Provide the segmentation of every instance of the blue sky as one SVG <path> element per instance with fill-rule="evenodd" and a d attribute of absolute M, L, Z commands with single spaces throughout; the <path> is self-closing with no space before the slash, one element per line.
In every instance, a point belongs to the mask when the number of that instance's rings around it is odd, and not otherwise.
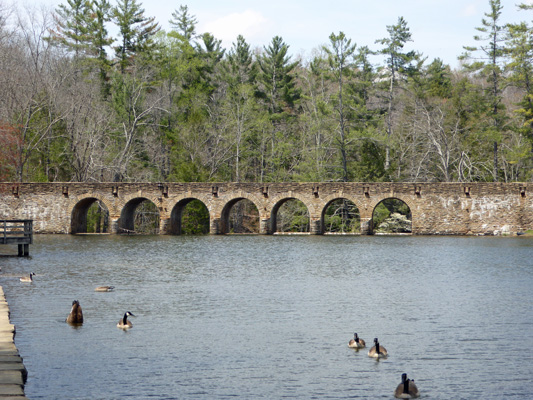
<path fill-rule="evenodd" d="M 375 40 L 387 37 L 386 25 L 395 25 L 400 15 L 406 20 L 411 31 L 413 41 L 405 48 L 423 53 L 430 61 L 438 57 L 454 68 L 458 66 L 457 57 L 464 51 L 463 46 L 476 44 L 472 37 L 478 33 L 474 28 L 481 26 L 481 20 L 489 10 L 489 0 L 338 0 L 329 2 L 313 0 L 247 0 L 197 0 L 188 2 L 184 0 L 138 0 L 145 10 L 145 16 L 153 16 L 163 29 L 168 30 L 171 14 L 182 5 L 187 5 L 190 13 L 197 18 L 197 33 L 211 32 L 217 39 L 221 39 L 224 47 L 229 49 L 240 33 L 253 48 L 268 45 L 274 36 L 281 36 L 290 47 L 291 54 L 311 57 L 312 51 L 329 42 L 329 35 L 341 31 L 359 46 L 365 45 L 372 49 L 378 49 Z M 501 23 L 525 21 L 533 22 L 533 11 L 518 11 L 517 3 L 533 4 L 533 0 L 500 0 L 503 7 Z M 67 0 L 43 0 L 43 2 L 55 6 Z M 113 5 L 116 0 L 110 0 Z"/>

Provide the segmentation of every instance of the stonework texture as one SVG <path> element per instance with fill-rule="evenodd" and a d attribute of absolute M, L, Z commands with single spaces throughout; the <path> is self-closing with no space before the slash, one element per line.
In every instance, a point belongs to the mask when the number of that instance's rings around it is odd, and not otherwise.
<path fill-rule="evenodd" d="M 332 201 L 342 198 L 352 201 L 359 209 L 361 220 L 361 234 L 372 234 L 372 214 L 376 206 L 385 199 L 393 198 L 401 200 L 409 206 L 412 216 L 412 235 L 497 235 L 514 234 L 533 229 L 533 184 L 521 183 L 249 183 L 70 183 L 0 183 L 0 219 L 34 219 L 34 233 L 78 233 L 77 220 L 92 202 L 99 200 L 108 208 L 112 233 L 118 233 L 120 226 L 126 223 L 138 202 L 147 199 L 154 203 L 160 211 L 160 234 L 173 234 L 172 228 L 185 205 L 193 199 L 201 200 L 206 206 L 210 215 L 210 233 L 215 234 L 225 234 L 230 207 L 241 199 L 247 199 L 254 203 L 259 212 L 261 234 L 274 234 L 276 211 L 286 199 L 299 199 L 305 204 L 309 212 L 311 234 L 323 234 L 323 212 Z"/>

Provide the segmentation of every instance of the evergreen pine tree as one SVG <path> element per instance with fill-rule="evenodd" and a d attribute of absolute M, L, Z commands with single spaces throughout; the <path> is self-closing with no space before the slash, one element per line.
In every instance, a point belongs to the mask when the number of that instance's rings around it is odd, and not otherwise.
<path fill-rule="evenodd" d="M 196 27 L 197 21 L 195 16 L 189 14 L 188 6 L 184 5 L 180 5 L 179 10 L 175 10 L 172 14 L 172 19 L 169 20 L 171 27 L 181 35 L 189 42 L 196 38 Z"/>
<path fill-rule="evenodd" d="M 131 64 L 134 57 L 141 54 L 147 55 L 154 46 L 153 36 L 160 30 L 158 24 L 154 22 L 154 17 L 147 18 L 144 14 L 144 10 L 136 0 L 117 0 L 117 6 L 112 9 L 112 16 L 120 31 L 120 44 L 115 48 L 116 55 L 119 60 L 120 68 L 121 73 L 125 73 L 126 68 Z"/>
<path fill-rule="evenodd" d="M 501 133 L 504 123 L 504 116 L 502 100 L 502 90 L 504 83 L 503 67 L 502 66 L 504 53 L 505 27 L 500 25 L 502 6 L 500 0 L 489 0 L 490 9 L 490 13 L 484 13 L 487 19 L 483 18 L 481 27 L 476 27 L 476 30 L 482 34 L 475 35 L 474 39 L 482 44 L 478 46 L 465 46 L 466 53 L 460 57 L 462 60 L 467 61 L 472 58 L 472 53 L 481 53 L 480 58 L 471 62 L 465 62 L 464 66 L 466 70 L 478 74 L 485 79 L 490 84 L 486 90 L 488 110 L 491 122 L 485 129 L 486 135 L 488 140 L 492 141 L 493 147 L 493 169 L 492 173 L 494 182 L 500 180 L 499 153 L 499 144 L 502 140 Z"/>
<path fill-rule="evenodd" d="M 93 14 L 92 2 L 89 0 L 67 0 L 65 4 L 60 4 L 56 10 L 56 14 L 54 18 L 56 24 L 55 29 L 51 30 L 49 40 L 63 47 L 74 54 L 74 58 L 77 60 L 87 55 L 90 51 L 90 35 L 94 17 Z"/>
<path fill-rule="evenodd" d="M 386 131 L 389 142 L 393 134 L 393 125 L 392 120 L 395 102 L 395 91 L 398 85 L 400 75 L 405 73 L 409 69 L 411 62 L 417 58 L 415 51 L 404 52 L 403 49 L 406 43 L 412 41 L 412 36 L 409 27 L 403 17 L 399 17 L 396 25 L 387 26 L 388 37 L 375 41 L 383 46 L 379 53 L 386 57 L 386 64 L 385 75 L 388 81 L 386 121 Z M 390 142 L 386 143 L 385 170 L 388 170 L 390 166 Z"/>
<path fill-rule="evenodd" d="M 294 70 L 299 62 L 291 62 L 291 57 L 287 55 L 289 46 L 283 42 L 281 37 L 277 36 L 272 39 L 270 46 L 264 48 L 264 53 L 258 59 L 261 72 L 260 79 L 262 84 L 261 95 L 266 101 L 269 110 L 272 115 L 281 113 L 285 110 L 294 108 L 300 96 L 296 83 L 294 75 Z"/>

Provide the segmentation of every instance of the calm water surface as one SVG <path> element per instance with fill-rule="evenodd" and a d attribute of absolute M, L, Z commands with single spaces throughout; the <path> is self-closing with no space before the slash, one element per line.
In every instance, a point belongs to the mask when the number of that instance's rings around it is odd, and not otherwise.
<path fill-rule="evenodd" d="M 424 399 L 529 399 L 533 392 L 533 242 L 532 238 L 290 236 L 161 236 L 153 237 L 40 235 L 30 247 L 31 258 L 0 257 L 0 280 L 10 305 L 12 322 L 17 327 L 16 344 L 30 373 L 25 392 L 30 399 L 220 399 L 345 399 L 349 398 L 390 399 L 403 371 L 415 379 Z M 388 359 L 377 362 L 367 356 L 367 350 L 356 352 L 346 346 L 355 331 L 370 344 L 375 336 L 389 352 Z M 75 329 L 64 322 L 74 299 L 82 304 L 86 323 Z M 115 327 L 119 319 L 128 310 L 134 313 L 132 330 L 125 332 Z M 33 271 L 37 274 L 33 284 L 22 284 L 17 277 Z M 97 285 L 115 285 L 115 292 L 101 293 L 93 291 Z"/>

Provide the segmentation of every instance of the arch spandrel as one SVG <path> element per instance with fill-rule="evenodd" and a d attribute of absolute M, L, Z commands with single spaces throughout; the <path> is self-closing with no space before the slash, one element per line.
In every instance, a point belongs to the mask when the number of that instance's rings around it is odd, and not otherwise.
<path fill-rule="evenodd" d="M 268 215 L 269 217 L 272 213 L 272 211 L 275 207 L 279 208 L 280 205 L 287 200 L 296 199 L 302 202 L 306 207 L 309 213 L 310 218 L 320 218 L 320 214 L 321 210 L 317 210 L 315 205 L 311 203 L 311 201 L 302 196 L 297 193 L 290 193 L 285 194 L 281 194 L 276 196 L 269 200 L 265 206 L 267 207 Z"/>
<path fill-rule="evenodd" d="M 368 206 L 372 213 L 377 205 L 385 200 L 392 199 L 396 199 L 401 201 L 405 203 L 409 208 L 412 214 L 414 209 L 416 209 L 416 205 L 414 205 L 412 200 L 411 199 L 407 199 L 403 196 L 399 196 L 395 195 L 391 196 L 389 195 L 387 196 L 383 196 L 377 199 L 371 199 L 373 200 L 368 203 Z"/>
<path fill-rule="evenodd" d="M 176 196 L 169 197 L 166 201 L 167 209 L 169 218 L 176 206 L 183 201 L 186 200 L 192 201 L 193 200 L 197 200 L 203 203 L 206 207 L 210 215 L 213 215 L 213 211 L 214 207 L 213 200 L 212 196 L 198 193 L 184 193 L 184 194 Z"/>
<path fill-rule="evenodd" d="M 392 194 L 394 195 L 387 194 L 389 195 L 384 195 L 379 197 L 379 200 L 375 200 L 372 202 L 374 207 L 378 204 L 384 200 L 391 199 L 395 199 L 400 200 L 409 206 L 410 209 L 416 208 L 416 204 L 414 204 L 414 199 L 411 197 L 399 194 Z"/>
<path fill-rule="evenodd" d="M 120 205 L 121 211 L 130 201 L 138 199 L 142 199 L 150 201 L 155 205 L 159 207 L 161 204 L 161 202 L 157 196 L 150 195 L 138 193 L 133 193 L 124 196 L 121 198 Z"/>
<path fill-rule="evenodd" d="M 74 209 L 81 201 L 92 198 L 103 203 L 106 207 L 108 211 L 110 216 L 117 211 L 116 208 L 115 202 L 111 203 L 108 198 L 95 193 L 86 193 L 69 199 L 69 206 L 68 204 L 71 216 Z"/>
<path fill-rule="evenodd" d="M 359 211 L 360 215 L 362 215 L 363 211 L 369 207 L 367 202 L 361 201 L 360 198 L 344 194 L 335 193 L 325 197 L 321 199 L 323 204 L 321 204 L 321 215 L 326 210 L 330 203 L 336 200 L 341 199 L 345 199 L 349 201 L 353 202 Z"/>
<path fill-rule="evenodd" d="M 220 217 L 228 206 L 232 205 L 241 200 L 248 200 L 257 208 L 260 218 L 268 217 L 270 213 L 266 204 L 265 200 L 255 195 L 248 193 L 244 193 L 240 192 L 235 194 L 230 194 L 222 196 L 218 199 L 217 203 L 214 204 L 215 214 Z"/>

